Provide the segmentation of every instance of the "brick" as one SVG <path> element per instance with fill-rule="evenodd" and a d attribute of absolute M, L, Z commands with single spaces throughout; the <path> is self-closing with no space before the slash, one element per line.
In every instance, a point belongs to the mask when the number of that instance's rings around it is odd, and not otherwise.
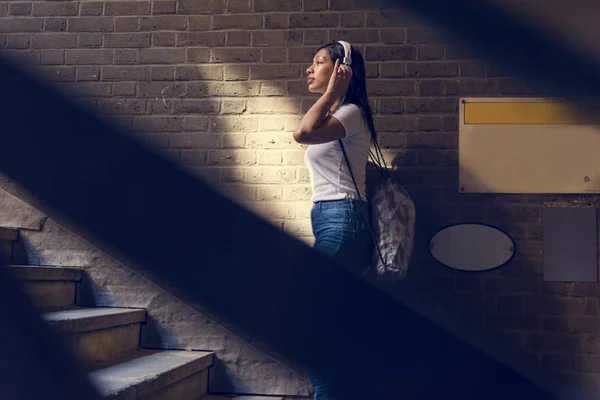
<path fill-rule="evenodd" d="M 449 135 L 441 133 L 418 133 L 420 134 L 407 135 L 406 140 L 406 146 L 411 148 L 432 149 L 441 149 L 456 148 L 455 141 Z"/>
<path fill-rule="evenodd" d="M 228 116 L 226 117 L 211 117 L 209 125 L 211 131 L 216 132 L 253 132 L 257 131 L 258 127 L 258 117 L 248 117 Z"/>
<path fill-rule="evenodd" d="M 188 30 L 197 31 L 195 30 L 202 31 L 211 30 L 212 21 L 212 17 L 203 15 L 199 16 L 192 16 L 188 17 Z"/>
<path fill-rule="evenodd" d="M 164 98 L 162 99 L 154 99 L 148 100 L 148 114 L 152 115 L 167 114 L 172 114 L 172 110 L 174 101 L 174 99 L 168 99 Z"/>
<path fill-rule="evenodd" d="M 600 373 L 600 356 L 596 355 L 576 355 L 572 357 L 573 365 L 573 369 L 576 371 L 590 373 Z"/>
<path fill-rule="evenodd" d="M 32 48 L 37 49 L 47 49 L 76 48 L 78 45 L 78 39 L 77 35 L 69 34 L 58 33 L 56 34 L 50 34 L 36 35 L 32 36 L 31 43 Z"/>
<path fill-rule="evenodd" d="M 93 82 L 76 82 L 72 83 L 63 83 L 61 86 L 66 92 L 71 94 L 76 97 L 106 97 L 110 96 L 110 89 L 111 87 L 109 83 Z"/>
<path fill-rule="evenodd" d="M 330 31 L 330 36 L 332 41 L 337 40 L 344 40 L 350 42 L 352 45 L 362 43 L 378 43 L 380 39 L 379 38 L 379 31 L 376 29 L 335 29 Z"/>
<path fill-rule="evenodd" d="M 140 82 L 138 85 L 138 97 L 161 98 L 168 98 L 181 97 L 186 94 L 186 89 L 185 85 L 180 83 L 158 82 Z"/>
<path fill-rule="evenodd" d="M 385 63 L 381 63 L 380 67 L 381 77 L 388 78 L 402 78 L 406 76 L 406 63 L 392 62 L 387 62 Z"/>
<path fill-rule="evenodd" d="M 302 43 L 302 31 L 286 30 L 274 30 L 272 31 L 262 31 L 252 32 L 252 41 L 253 45 L 258 46 L 271 46 L 294 45 L 298 45 Z"/>
<path fill-rule="evenodd" d="M 540 363 L 541 368 L 545 371 L 561 371 L 570 370 L 571 366 L 571 356 L 562 354 L 553 354 L 549 355 L 541 355 Z"/>
<path fill-rule="evenodd" d="M 223 80 L 223 66 L 211 65 L 206 66 L 177 66 L 175 72 L 175 80 Z"/>
<path fill-rule="evenodd" d="M 254 0 L 254 11 L 257 12 L 283 11 L 300 11 L 302 8 L 302 0 L 281 0 L 277 1 L 271 0 Z"/>
<path fill-rule="evenodd" d="M 557 282 L 542 282 L 542 293 L 545 294 L 565 296 L 571 296 L 573 289 L 573 283 Z M 523 237 L 524 235 L 514 236 L 511 232 L 507 231 L 508 234 L 515 238 L 519 237 Z"/>
<path fill-rule="evenodd" d="M 471 49 L 464 45 L 445 45 L 445 58 L 448 60 L 458 60 L 473 59 L 475 55 Z"/>
<path fill-rule="evenodd" d="M 443 33 L 441 31 L 429 28 L 409 28 L 407 31 L 407 43 L 416 44 L 433 44 L 448 43 L 449 41 L 446 35 Z"/>
<path fill-rule="evenodd" d="M 583 315 L 585 311 L 585 300 L 583 299 L 564 298 L 542 297 L 536 297 L 532 296 L 527 299 L 527 310 L 528 314 L 549 315 Z"/>
<path fill-rule="evenodd" d="M 115 32 L 135 32 L 140 30 L 140 17 L 115 17 Z"/>
<path fill-rule="evenodd" d="M 75 2 L 34 2 L 33 5 L 32 15 L 37 16 L 74 16 L 78 15 L 79 11 L 79 4 Z"/>
<path fill-rule="evenodd" d="M 380 61 L 403 60 L 414 60 L 416 57 L 416 47 L 412 46 L 367 46 L 365 53 L 365 58 L 371 61 Z"/>
<path fill-rule="evenodd" d="M 218 134 L 202 133 L 174 133 L 169 135 L 169 147 L 173 148 L 190 149 L 194 149 L 201 148 L 206 149 L 219 147 L 220 137 Z"/>
<path fill-rule="evenodd" d="M 187 62 L 198 63 L 204 63 L 209 62 L 210 58 L 210 48 L 187 48 Z"/>
<path fill-rule="evenodd" d="M 246 31 L 231 31 L 226 33 L 226 42 L 227 46 L 246 46 L 250 44 L 250 32 Z"/>
<path fill-rule="evenodd" d="M 296 185 L 292 186 L 285 186 L 283 189 L 283 200 L 292 201 L 307 201 L 311 199 L 312 195 L 312 188 L 308 185 Z"/>
<path fill-rule="evenodd" d="M 279 47 L 275 48 L 263 48 L 262 61 L 265 63 L 274 63 L 285 62 L 287 58 L 287 52 L 285 47 Z"/>
<path fill-rule="evenodd" d="M 100 68 L 93 66 L 88 67 L 88 66 L 82 67 L 76 67 L 76 81 L 98 81 L 100 76 Z"/>
<path fill-rule="evenodd" d="M 80 9 L 79 14 L 82 16 L 99 16 L 103 14 L 104 10 L 104 2 L 90 2 L 86 1 L 80 3 Z"/>
<path fill-rule="evenodd" d="M 570 326 L 570 331 L 577 333 L 590 333 L 597 334 L 600 328 L 600 317 L 571 317 Z"/>
<path fill-rule="evenodd" d="M 497 81 L 498 87 L 498 94 L 507 95 L 523 95 L 528 93 L 528 89 L 526 83 L 518 79 L 501 79 Z"/>
<path fill-rule="evenodd" d="M 514 221 L 527 222 L 537 222 L 541 221 L 542 214 L 542 210 L 540 206 L 532 205 L 531 206 L 525 205 L 494 205 L 489 208 L 488 213 L 488 219 L 492 222 Z"/>
<path fill-rule="evenodd" d="M 153 1 L 152 4 L 152 14 L 156 15 L 169 14 L 175 14 L 177 2 L 175 1 Z"/>
<path fill-rule="evenodd" d="M 214 150 L 209 153 L 209 158 L 208 165 L 224 165 L 229 166 L 233 165 L 240 166 L 247 166 L 256 164 L 256 152 L 252 151 L 240 150 Z"/>
<path fill-rule="evenodd" d="M 458 103 L 457 99 L 439 98 L 432 99 L 414 98 L 406 99 L 406 113 L 453 113 L 458 112 Z"/>
<path fill-rule="evenodd" d="M 574 282 L 573 287 L 573 296 L 578 297 L 583 297 L 600 298 L 600 289 L 598 283 Z"/>
<path fill-rule="evenodd" d="M 169 49 L 151 48 L 149 49 L 142 49 L 138 50 L 138 60 L 140 63 L 151 64 L 161 64 L 184 63 L 187 57 L 186 49 Z"/>
<path fill-rule="evenodd" d="M 223 100 L 223 102 L 221 112 L 223 114 L 242 114 L 246 109 L 246 101 L 244 100 Z"/>
<path fill-rule="evenodd" d="M 303 11 L 326 11 L 328 8 L 328 4 L 327 0 L 304 0 L 303 3 Z"/>
<path fill-rule="evenodd" d="M 157 33 L 152 33 L 152 45 L 155 46 L 161 47 L 170 46 L 175 46 L 176 42 L 176 35 L 175 33 L 167 32 L 159 32 Z"/>
<path fill-rule="evenodd" d="M 187 17 L 183 16 L 169 15 L 162 15 L 160 16 L 156 16 L 140 17 L 140 30 L 144 31 L 165 30 L 185 30 L 187 26 Z"/>
<path fill-rule="evenodd" d="M 8 3 L 0 3 L 0 17 L 6 17 L 8 14 Z"/>
<path fill-rule="evenodd" d="M 104 14 L 113 16 L 132 15 L 146 15 L 150 13 L 150 1 L 129 1 L 125 2 L 121 1 L 107 1 L 105 4 L 105 9 Z"/>
<path fill-rule="evenodd" d="M 223 13 L 226 9 L 226 0 L 205 0 L 201 1 L 193 0 L 178 0 L 178 8 L 177 12 L 180 14 L 206 14 Z"/>
<path fill-rule="evenodd" d="M 66 64 L 75 64 L 79 65 L 86 64 L 98 65 L 103 64 L 111 64 L 113 61 L 113 53 L 111 50 L 95 49 L 71 49 L 66 51 Z"/>
<path fill-rule="evenodd" d="M 274 79 L 297 78 L 301 76 L 300 68 L 296 65 L 291 65 L 287 64 L 279 65 L 273 64 L 275 65 L 250 65 L 250 79 Z"/>
<path fill-rule="evenodd" d="M 304 150 L 284 150 L 283 155 L 283 164 L 286 165 L 304 165 Z"/>
<path fill-rule="evenodd" d="M 257 187 L 256 199 L 260 201 L 265 200 L 282 200 L 283 196 L 283 188 L 278 185 L 270 185 L 266 186 L 261 186 Z"/>
<path fill-rule="evenodd" d="M 381 38 L 381 44 L 404 44 L 406 41 L 406 33 L 405 29 L 395 28 L 391 29 L 382 29 L 380 34 Z M 442 56 L 443 54 L 443 47 L 442 49 Z"/>
<path fill-rule="evenodd" d="M 392 80 L 377 80 L 375 81 L 371 81 L 367 83 L 367 91 L 369 95 L 382 96 L 390 95 L 393 96 L 408 96 L 416 94 L 416 81 Z"/>
<path fill-rule="evenodd" d="M 211 62 L 215 62 L 219 63 L 224 62 L 248 62 L 259 61 L 260 57 L 260 49 L 246 49 L 224 48 L 212 48 L 211 51 Z"/>
<path fill-rule="evenodd" d="M 274 149 L 278 149 L 301 148 L 302 146 L 295 143 L 292 137 L 292 135 L 287 133 L 276 134 L 272 133 L 248 134 L 246 140 L 246 147 L 250 149 L 267 150 Z"/>
<path fill-rule="evenodd" d="M 130 115 L 143 114 L 145 113 L 146 102 L 144 100 L 134 99 L 101 99 L 98 104 L 100 112 L 107 114 L 126 114 Z"/>
<path fill-rule="evenodd" d="M 305 45 L 319 45 L 330 42 L 330 35 L 328 30 L 316 30 L 308 30 L 304 31 L 304 36 L 303 41 Z"/>
<path fill-rule="evenodd" d="M 182 160 L 183 164 L 188 165 L 207 165 L 207 159 L 208 155 L 206 152 L 194 151 L 186 151 L 182 153 Z"/>
<path fill-rule="evenodd" d="M 523 296 L 504 295 L 500 295 L 497 299 L 497 313 L 516 314 L 523 314 L 525 310 L 525 300 Z"/>
<path fill-rule="evenodd" d="M 288 58 L 289 62 L 295 62 L 306 63 L 308 67 L 311 63 L 315 53 L 315 49 L 308 47 L 294 47 L 288 49 Z"/>
<path fill-rule="evenodd" d="M 249 79 L 249 65 L 224 65 L 224 79 L 227 81 L 241 81 Z"/>
<path fill-rule="evenodd" d="M 247 111 L 252 114 L 262 114 L 283 113 L 287 114 L 298 113 L 300 108 L 300 100 L 296 99 L 278 98 L 271 99 L 267 98 L 257 98 L 247 102 Z"/>
<path fill-rule="evenodd" d="M 335 27 L 339 25 L 339 14 L 335 13 L 300 13 L 296 14 L 290 14 L 290 28 L 308 28 L 331 27 Z"/>
<path fill-rule="evenodd" d="M 285 29 L 289 28 L 289 14 L 264 14 L 264 28 L 269 29 Z"/>
<path fill-rule="evenodd" d="M 103 43 L 103 38 L 102 34 L 98 33 L 90 33 L 86 34 L 78 34 L 78 47 L 101 47 Z"/>
<path fill-rule="evenodd" d="M 384 114 L 399 114 L 404 113 L 405 109 L 405 101 L 401 98 L 383 98 L 378 100 L 378 112 Z"/>
<path fill-rule="evenodd" d="M 138 59 L 138 51 L 134 49 L 115 49 L 113 52 L 114 56 L 114 60 L 115 64 L 132 64 L 137 63 Z"/>
<path fill-rule="evenodd" d="M 49 32 L 65 32 L 67 29 L 67 18 L 61 17 L 51 17 L 49 18 L 45 18 L 44 27 L 44 31 Z"/>
<path fill-rule="evenodd" d="M 40 52 L 41 58 L 41 64 L 46 65 L 50 65 L 65 64 L 65 50 L 43 50 Z"/>
<path fill-rule="evenodd" d="M 345 11 L 368 10 L 377 10 L 380 6 L 379 4 L 366 0 L 330 0 L 330 5 L 328 9 L 338 11 Z"/>
<path fill-rule="evenodd" d="M 0 18 L 0 33 L 9 33 L 32 32 L 38 32 L 42 31 L 43 23 L 43 19 L 37 18 L 31 18 L 12 17 L 8 18 Z"/>
<path fill-rule="evenodd" d="M 174 102 L 174 114 L 218 114 L 220 105 L 219 101 L 211 100 L 189 100 L 179 100 Z"/>
<path fill-rule="evenodd" d="M 263 167 L 258 168 L 250 168 L 245 171 L 244 181 L 248 183 L 273 184 L 285 184 L 296 183 L 298 179 L 296 172 L 296 168 L 279 167 L 275 168 Z M 283 215 L 279 214 L 281 217 L 285 217 L 284 215 L 289 215 L 290 219 L 295 213 L 295 208 L 291 207 L 287 208 Z"/>
<path fill-rule="evenodd" d="M 104 46 L 108 48 L 140 48 L 149 47 L 150 45 L 151 33 L 115 33 L 113 34 L 108 34 L 104 35 Z"/>
<path fill-rule="evenodd" d="M 252 1 L 250 0 L 227 0 L 227 7 L 226 11 L 229 12 L 234 13 L 238 13 L 251 12 L 252 10 Z"/>
<path fill-rule="evenodd" d="M 204 132 L 208 130 L 209 124 L 209 120 L 207 117 L 193 116 L 188 116 L 184 118 L 183 127 L 184 131 L 200 131 Z"/>
<path fill-rule="evenodd" d="M 259 131 L 283 131 L 285 123 L 285 119 L 282 117 L 271 117 L 265 116 L 260 119 L 259 124 Z"/>
<path fill-rule="evenodd" d="M 240 133 L 225 133 L 220 135 L 222 138 L 221 148 L 245 148 L 246 134 Z M 243 179 L 243 175 L 240 179 L 241 180 Z"/>
<path fill-rule="evenodd" d="M 165 116 L 144 116 L 140 117 L 136 117 L 134 121 L 135 121 L 135 131 L 152 132 L 174 132 L 182 130 L 182 126 L 183 120 L 181 117 Z"/>
<path fill-rule="evenodd" d="M 491 94 L 496 94 L 496 82 L 482 79 L 460 79 L 458 80 L 449 80 L 444 82 L 446 95 L 468 95 Z"/>
<path fill-rule="evenodd" d="M 188 97 L 194 98 L 207 97 L 209 96 L 209 82 L 194 82 L 186 84 L 186 90 Z"/>
<path fill-rule="evenodd" d="M 218 30 L 227 29 L 256 29 L 262 27 L 263 19 L 263 15 L 251 14 L 249 15 L 217 15 L 213 16 L 212 29 Z"/>
<path fill-rule="evenodd" d="M 274 82 L 261 82 L 260 87 L 259 96 L 282 96 L 286 94 L 286 89 L 284 83 Z"/>
<path fill-rule="evenodd" d="M 366 18 L 366 14 L 361 12 L 345 12 L 341 14 L 341 18 L 340 25 L 343 27 L 361 27 L 365 26 Z"/>
<path fill-rule="evenodd" d="M 31 3 L 10 3 L 9 6 L 8 11 L 8 15 L 13 16 L 26 16 L 30 15 L 32 7 Z"/>
<path fill-rule="evenodd" d="M 430 96 L 441 95 L 443 92 L 442 80 L 422 80 L 418 82 L 418 94 L 421 96 Z"/>
<path fill-rule="evenodd" d="M 110 17 L 73 17 L 68 19 L 67 26 L 67 30 L 71 32 L 109 32 L 114 30 L 114 19 Z"/>
<path fill-rule="evenodd" d="M 486 77 L 486 64 L 479 62 L 460 62 L 459 65 L 460 76 L 469 77 Z"/>
<path fill-rule="evenodd" d="M 553 332 L 564 332 L 569 331 L 569 319 L 566 317 L 546 317 L 543 321 L 543 330 Z"/>
<path fill-rule="evenodd" d="M 18 34 L 16 35 L 10 35 L 6 36 L 6 41 L 5 48 L 10 49 L 26 49 L 30 47 L 30 36 L 25 34 L 25 35 Z"/>
<path fill-rule="evenodd" d="M 221 46 L 225 44 L 225 36 L 226 36 L 224 32 L 194 32 L 192 33 L 178 33 L 176 43 L 177 46 Z M 251 50 L 257 52 L 259 50 Z M 225 49 L 218 49 L 221 50 L 227 50 Z"/>
<path fill-rule="evenodd" d="M 41 79 L 45 81 L 52 82 L 70 82 L 75 81 L 75 67 L 67 67 L 61 66 L 59 67 L 33 67 L 30 71 L 37 75 Z"/>
<path fill-rule="evenodd" d="M 109 66 L 105 67 L 102 67 L 102 81 L 133 81 L 148 80 L 150 76 L 150 68 L 143 66 Z"/>

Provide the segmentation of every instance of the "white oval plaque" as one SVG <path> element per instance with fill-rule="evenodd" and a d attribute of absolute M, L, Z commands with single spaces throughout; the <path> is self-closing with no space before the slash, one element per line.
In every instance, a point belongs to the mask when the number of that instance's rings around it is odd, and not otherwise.
<path fill-rule="evenodd" d="M 502 231 L 489 225 L 473 223 L 462 223 L 445 227 L 431 237 L 429 249 L 433 257 L 442 264 L 451 268 L 467 271 L 485 271 L 499 267 L 511 260 L 515 253 L 515 244 L 512 238 Z"/>

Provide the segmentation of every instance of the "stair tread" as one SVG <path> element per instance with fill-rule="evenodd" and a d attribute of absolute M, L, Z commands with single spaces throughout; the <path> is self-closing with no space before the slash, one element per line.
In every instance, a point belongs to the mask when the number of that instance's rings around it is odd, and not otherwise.
<path fill-rule="evenodd" d="M 44 281 L 81 281 L 82 270 L 80 269 L 69 267 L 42 266 L 20 265 L 7 265 L 6 267 L 11 269 L 17 279 L 29 281 L 29 280 Z"/>
<path fill-rule="evenodd" d="M 98 389 L 103 396 L 120 395 L 127 391 L 135 391 L 137 397 L 144 396 L 174 383 L 211 366 L 213 361 L 213 352 L 187 351 L 175 351 L 169 350 L 153 351 L 149 350 L 149 354 L 91 372 L 89 376 L 92 382 Z"/>
<path fill-rule="evenodd" d="M 146 317 L 146 309 L 117 308 L 99 308 L 78 308 L 45 313 L 43 316 L 46 321 L 52 325 L 57 327 L 62 333 L 76 333 L 138 323 L 144 322 Z"/>

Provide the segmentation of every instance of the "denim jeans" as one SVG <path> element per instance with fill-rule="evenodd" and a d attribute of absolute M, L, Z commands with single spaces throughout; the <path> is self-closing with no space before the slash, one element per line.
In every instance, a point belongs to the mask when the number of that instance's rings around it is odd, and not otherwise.
<path fill-rule="evenodd" d="M 359 274 L 363 273 L 368 267 L 372 259 L 373 241 L 369 228 L 369 209 L 367 201 L 344 199 L 340 200 L 316 202 L 311 211 L 311 221 L 313 233 L 315 237 L 314 248 L 324 252 L 336 260 L 341 264 Z M 308 375 L 315 392 L 314 400 L 343 400 L 335 397 L 335 385 L 348 385 L 352 382 L 332 382 L 325 378 L 308 371 Z"/>

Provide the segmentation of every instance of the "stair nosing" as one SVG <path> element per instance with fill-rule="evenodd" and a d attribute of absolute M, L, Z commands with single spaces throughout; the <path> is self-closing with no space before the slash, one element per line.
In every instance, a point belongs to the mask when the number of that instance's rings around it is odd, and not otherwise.
<path fill-rule="evenodd" d="M 89 308 L 81 308 L 51 312 L 43 314 L 44 320 L 62 333 L 73 334 L 86 332 L 145 322 L 146 318 L 146 310 L 137 308 L 115 308 L 91 307 Z M 88 315 L 85 313 L 93 313 Z"/>
<path fill-rule="evenodd" d="M 81 281 L 82 275 L 82 270 L 77 268 L 69 267 L 41 266 L 23 265 L 6 265 L 6 268 L 10 268 L 11 270 L 18 280 L 25 281 L 72 281 L 77 282 Z"/>
<path fill-rule="evenodd" d="M 214 358 L 214 352 L 175 350 L 162 350 L 155 353 L 122 363 L 99 369 L 90 373 L 89 376 L 92 382 L 104 396 L 126 396 L 129 391 L 135 391 L 135 398 L 145 396 L 158 391 L 176 383 L 194 374 L 202 371 L 212 366 Z M 127 365 L 133 365 L 140 362 L 140 360 L 145 359 L 149 362 L 156 362 L 154 359 L 167 356 L 173 354 L 190 356 L 189 360 L 170 366 L 159 372 L 149 372 L 144 376 L 132 377 L 130 381 L 126 383 L 122 369 Z M 103 377 L 105 382 L 116 382 L 116 387 L 114 387 L 102 390 Z M 110 374 L 114 371 L 114 380 L 110 380 Z M 186 371 L 183 369 L 190 368 Z"/>

